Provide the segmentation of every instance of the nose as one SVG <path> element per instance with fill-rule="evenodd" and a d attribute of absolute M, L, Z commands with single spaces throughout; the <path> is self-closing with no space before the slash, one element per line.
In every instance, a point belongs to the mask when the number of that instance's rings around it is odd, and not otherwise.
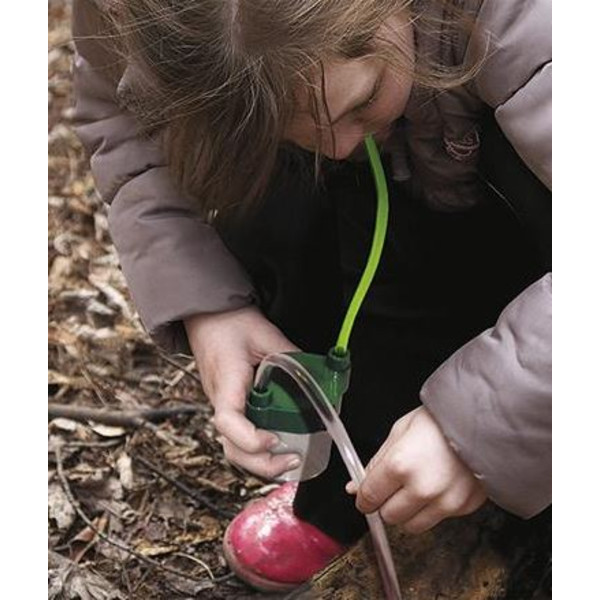
<path fill-rule="evenodd" d="M 362 142 L 366 134 L 364 127 L 357 125 L 352 127 L 347 127 L 342 130 L 334 132 L 335 144 L 333 139 L 327 139 L 321 152 L 329 158 L 336 160 L 342 160 L 348 158 Z"/>

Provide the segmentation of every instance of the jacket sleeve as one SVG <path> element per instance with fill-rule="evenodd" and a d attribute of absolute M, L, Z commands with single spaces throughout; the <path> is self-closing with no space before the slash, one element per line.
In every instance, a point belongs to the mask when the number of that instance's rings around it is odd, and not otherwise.
<path fill-rule="evenodd" d="M 495 325 L 461 348 L 430 376 L 421 390 L 421 399 L 437 420 L 452 446 L 483 483 L 490 498 L 502 507 L 524 518 L 534 516 L 551 503 L 551 273 L 523 292 L 503 311 Z M 474 82 L 478 95 L 494 109 L 498 123 L 517 152 L 532 171 L 547 187 L 551 189 L 551 0 L 484 0 L 478 15 L 478 27 L 487 34 L 472 41 L 466 53 L 481 52 L 489 41 L 489 57 Z"/>
<path fill-rule="evenodd" d="M 199 218 L 171 180 L 163 155 L 157 143 L 139 135 L 137 123 L 132 115 L 120 107 L 117 98 L 117 88 L 124 72 L 118 56 L 110 47 L 106 26 L 101 12 L 92 0 L 75 0 L 73 8 L 73 35 L 76 49 L 74 65 L 75 129 L 90 158 L 91 169 L 101 198 L 108 204 L 109 229 L 134 301 L 145 326 L 155 341 L 171 351 L 188 351 L 187 339 L 181 321 L 184 317 L 201 312 L 214 312 L 239 308 L 252 302 L 254 298 L 252 285 L 247 275 L 228 251 L 214 229 Z"/>
<path fill-rule="evenodd" d="M 494 109 L 496 120 L 518 154 L 536 176 L 550 189 L 552 185 L 552 80 L 551 0 L 485 0 L 480 9 L 477 20 L 478 35 L 472 37 L 466 51 L 468 60 L 475 60 L 485 52 L 487 57 L 474 80 L 475 91 L 482 100 Z"/>
<path fill-rule="evenodd" d="M 551 501 L 551 349 L 549 335 L 551 328 L 551 273 L 528 288 L 502 312 L 495 326 L 484 332 L 457 351 L 428 379 L 421 391 L 421 399 L 439 423 L 452 446 L 484 484 L 491 499 L 504 508 L 525 518 L 533 516 L 545 508 Z"/>

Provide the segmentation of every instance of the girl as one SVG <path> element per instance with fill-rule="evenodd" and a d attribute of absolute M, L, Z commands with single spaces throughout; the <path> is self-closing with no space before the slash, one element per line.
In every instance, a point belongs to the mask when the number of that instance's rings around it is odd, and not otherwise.
<path fill-rule="evenodd" d="M 171 350 L 193 350 L 226 457 L 261 476 L 273 478 L 297 466 L 298 456 L 269 454 L 277 439 L 244 419 L 244 402 L 256 366 L 266 354 L 298 349 L 324 353 L 332 344 L 348 294 L 353 288 L 369 247 L 374 200 L 371 179 L 361 153 L 363 137 L 373 133 L 384 153 L 391 199 L 391 218 L 383 261 L 354 333 L 352 344 L 353 375 L 341 415 L 368 470 L 360 490 L 348 485 L 344 467 L 335 452 L 325 473 L 298 486 L 289 483 L 244 510 L 229 526 L 224 541 L 229 564 L 245 581 L 265 590 L 285 590 L 308 578 L 365 532 L 364 514 L 379 509 L 385 520 L 418 534 L 447 517 L 472 513 L 487 499 L 528 519 L 550 504 L 550 291 L 549 264 L 549 210 L 551 175 L 550 0 L 191 0 L 175 3 L 159 0 L 74 1 L 75 75 L 78 132 L 89 153 L 98 189 L 108 203 L 111 232 L 140 315 L 154 339 Z"/>

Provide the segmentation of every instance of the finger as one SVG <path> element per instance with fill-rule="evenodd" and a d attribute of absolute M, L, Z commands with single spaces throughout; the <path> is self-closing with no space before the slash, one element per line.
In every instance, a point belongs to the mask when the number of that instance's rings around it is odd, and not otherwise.
<path fill-rule="evenodd" d="M 244 468 L 253 473 L 266 479 L 273 479 L 287 471 L 295 469 L 300 466 L 301 461 L 300 457 L 296 454 L 274 455 L 267 452 L 255 454 L 248 454 L 236 446 L 228 440 L 224 439 L 222 442 L 225 455 L 228 460 Z"/>
<path fill-rule="evenodd" d="M 369 473 L 385 452 L 387 448 L 387 442 L 385 442 L 371 459 L 365 468 L 365 477 L 367 473 Z M 358 494 L 359 485 L 352 480 L 351 480 L 346 483 L 345 488 L 346 492 L 352 495 Z"/>
<path fill-rule="evenodd" d="M 402 525 L 414 517 L 417 513 L 423 509 L 426 504 L 426 500 L 416 495 L 407 487 L 403 487 L 390 497 L 380 508 L 380 514 L 383 520 L 389 524 Z"/>
<path fill-rule="evenodd" d="M 405 521 L 402 527 L 405 532 L 413 534 L 420 534 L 432 528 L 446 518 L 462 516 L 472 513 L 485 502 L 486 497 L 479 488 L 466 491 L 464 487 L 454 486 L 453 488 L 427 504 L 411 518 Z"/>
<path fill-rule="evenodd" d="M 246 356 L 231 356 L 229 362 L 216 364 L 211 369 L 208 377 L 210 386 L 205 390 L 216 410 L 223 408 L 230 408 L 243 412 L 248 394 L 252 386 L 253 373 L 253 369 Z"/>
<path fill-rule="evenodd" d="M 391 433 L 370 460 L 365 468 L 365 474 L 369 473 L 381 460 L 382 458 L 387 452 L 389 448 L 396 440 L 396 436 L 401 435 L 410 423 L 404 419 L 400 419 L 394 426 Z M 353 481 L 349 481 L 345 487 L 347 493 L 354 495 L 358 492 L 359 486 Z"/>
<path fill-rule="evenodd" d="M 404 479 L 400 471 L 396 470 L 392 463 L 391 458 L 391 453 L 389 450 L 380 457 L 382 458 L 367 471 L 365 478 L 359 487 L 356 500 L 356 505 L 357 509 L 366 514 L 376 511 L 387 499 L 403 485 Z"/>
<path fill-rule="evenodd" d="M 423 533 L 436 525 L 444 519 L 450 516 L 440 509 L 440 507 L 435 505 L 428 505 L 418 512 L 411 518 L 402 524 L 402 530 L 406 533 L 415 535 Z"/>
<path fill-rule="evenodd" d="M 393 426 L 387 438 L 372 458 L 367 465 L 365 470 L 368 472 L 372 470 L 375 466 L 379 464 L 382 459 L 387 453 L 391 445 L 396 444 L 410 425 L 412 418 L 412 412 L 397 421 Z"/>
<path fill-rule="evenodd" d="M 214 424 L 219 433 L 244 452 L 251 454 L 265 452 L 279 444 L 279 439 L 275 434 L 265 430 L 259 429 L 241 413 L 234 410 L 224 409 L 215 412 L 214 419 Z"/>

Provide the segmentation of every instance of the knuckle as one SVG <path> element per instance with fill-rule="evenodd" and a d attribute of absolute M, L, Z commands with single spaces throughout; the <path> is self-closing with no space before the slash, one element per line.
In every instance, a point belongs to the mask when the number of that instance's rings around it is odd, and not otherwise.
<path fill-rule="evenodd" d="M 243 446 L 245 451 L 249 453 L 254 454 L 263 450 L 262 445 L 258 436 L 254 435 L 255 436 L 247 437 L 243 442 Z"/>
<path fill-rule="evenodd" d="M 426 484 L 421 484 L 416 486 L 414 492 L 415 497 L 420 501 L 425 502 L 429 502 L 433 500 L 438 496 L 438 492 L 433 485 Z"/>
<path fill-rule="evenodd" d="M 387 524 L 392 525 L 396 523 L 398 519 L 397 516 L 388 506 L 384 505 L 380 510 L 380 515 L 383 521 Z"/>
<path fill-rule="evenodd" d="M 396 478 L 401 478 L 405 476 L 407 471 L 406 464 L 402 457 L 397 454 L 391 454 L 386 466 L 387 475 Z"/>
<path fill-rule="evenodd" d="M 369 509 L 377 505 L 378 500 L 376 492 L 370 486 L 366 485 L 360 491 L 360 504 L 362 508 Z"/>
<path fill-rule="evenodd" d="M 227 426 L 229 419 L 228 414 L 221 411 L 215 411 L 213 418 L 213 423 L 218 432 L 223 434 L 223 430 L 227 428 Z"/>
<path fill-rule="evenodd" d="M 466 507 L 466 500 L 463 496 L 453 495 L 446 494 L 441 498 L 439 503 L 440 507 L 444 514 L 452 515 L 461 513 Z"/>

